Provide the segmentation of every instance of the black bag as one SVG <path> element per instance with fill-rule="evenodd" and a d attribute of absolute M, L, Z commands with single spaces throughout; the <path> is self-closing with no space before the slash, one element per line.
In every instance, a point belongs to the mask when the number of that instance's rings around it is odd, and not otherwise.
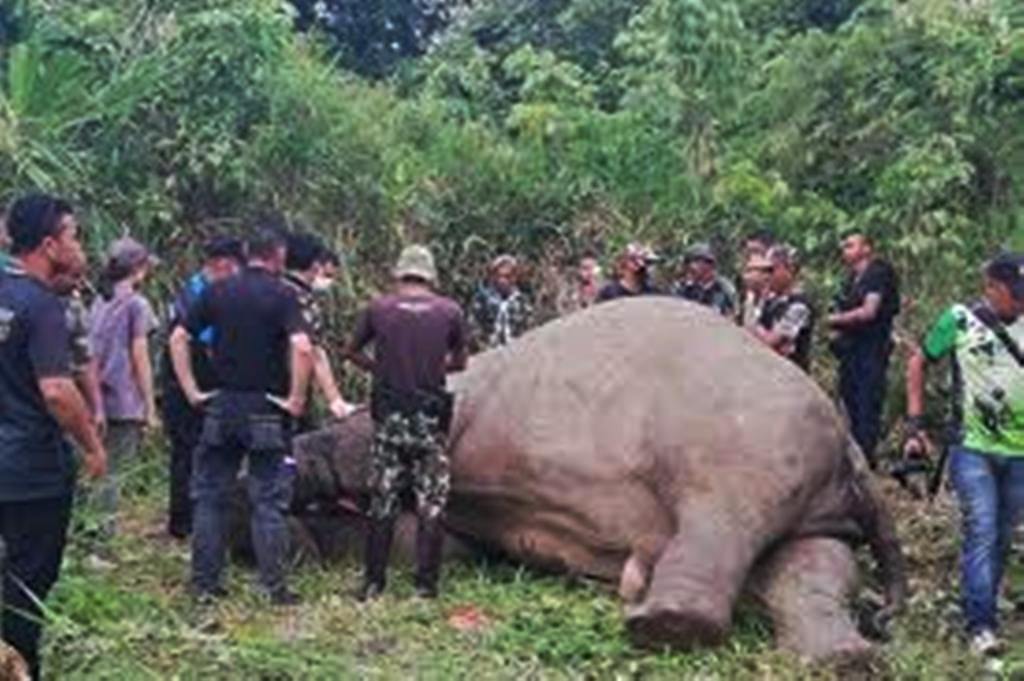
<path fill-rule="evenodd" d="M 409 418 L 421 413 L 437 419 L 440 431 L 444 433 L 448 432 L 453 418 L 455 398 L 453 394 L 443 389 L 417 389 L 412 391 L 398 390 L 382 384 L 374 384 L 371 397 L 371 416 L 375 423 L 382 423 L 392 414 L 400 414 Z"/>

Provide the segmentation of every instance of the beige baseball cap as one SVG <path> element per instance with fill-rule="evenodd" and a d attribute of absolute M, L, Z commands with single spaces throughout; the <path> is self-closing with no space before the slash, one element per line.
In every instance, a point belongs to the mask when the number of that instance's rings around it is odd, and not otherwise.
<path fill-rule="evenodd" d="M 416 277 L 431 283 L 437 282 L 437 272 L 433 256 L 430 250 L 423 245 L 415 244 L 407 247 L 403 250 L 393 271 L 395 278 Z"/>

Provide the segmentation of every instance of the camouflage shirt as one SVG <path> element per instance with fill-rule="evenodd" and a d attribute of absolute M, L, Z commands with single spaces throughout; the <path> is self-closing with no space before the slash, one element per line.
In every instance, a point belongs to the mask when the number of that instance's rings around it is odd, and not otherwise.
<path fill-rule="evenodd" d="M 717 277 L 710 284 L 705 285 L 692 281 L 686 281 L 675 285 L 672 290 L 673 294 L 682 298 L 714 309 L 724 316 L 731 317 L 735 309 L 736 293 L 732 283 L 722 277 Z"/>
<path fill-rule="evenodd" d="M 89 337 L 88 311 L 80 293 L 75 291 L 64 298 L 70 345 L 72 366 L 77 371 L 84 369 L 91 361 L 93 357 L 92 347 Z"/>
<path fill-rule="evenodd" d="M 88 311 L 80 292 L 76 290 L 69 294 L 61 297 L 65 310 L 66 321 L 69 334 L 70 356 L 72 368 L 76 371 L 83 371 L 93 359 L 92 347 L 89 338 L 89 326 Z M 0 250 L 0 271 L 6 273 L 21 274 L 20 265 L 7 254 Z"/>
<path fill-rule="evenodd" d="M 303 319 L 309 330 L 311 341 L 318 346 L 323 342 L 324 320 L 321 297 L 317 295 L 310 285 L 294 274 L 289 272 L 284 275 L 283 280 L 286 285 L 295 295 L 298 301 Z"/>
<path fill-rule="evenodd" d="M 530 326 L 533 315 L 533 309 L 527 298 L 519 289 L 515 289 L 507 296 L 502 296 L 493 286 L 485 285 L 479 288 L 472 302 L 470 315 L 473 328 L 473 337 L 481 348 L 495 348 L 508 344 L 513 339 L 523 334 Z"/>

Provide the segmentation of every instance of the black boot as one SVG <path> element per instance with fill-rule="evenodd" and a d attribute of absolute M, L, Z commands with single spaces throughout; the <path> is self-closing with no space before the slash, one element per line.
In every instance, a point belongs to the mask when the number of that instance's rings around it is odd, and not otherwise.
<path fill-rule="evenodd" d="M 394 529 L 394 520 L 369 520 L 364 559 L 364 582 L 357 595 L 357 599 L 362 602 L 374 599 L 384 591 L 386 580 L 386 575 Z"/>
<path fill-rule="evenodd" d="M 416 542 L 416 549 L 417 569 L 415 577 L 415 587 L 417 596 L 424 598 L 436 598 L 438 594 L 438 585 L 441 563 L 443 540 L 443 529 L 439 519 L 426 519 L 421 517 L 418 522 Z"/>

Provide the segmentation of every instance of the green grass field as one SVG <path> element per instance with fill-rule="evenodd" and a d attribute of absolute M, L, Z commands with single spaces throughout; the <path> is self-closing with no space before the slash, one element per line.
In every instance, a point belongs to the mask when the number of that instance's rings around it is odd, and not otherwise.
<path fill-rule="evenodd" d="M 387 597 L 370 605 L 358 605 L 349 595 L 358 584 L 359 568 L 353 564 L 300 567 L 293 581 L 304 599 L 301 607 L 273 610 L 255 594 L 253 573 L 239 566 L 230 573 L 231 598 L 211 609 L 194 606 L 187 592 L 188 548 L 162 536 L 164 497 L 161 454 L 155 448 L 131 474 L 121 516 L 122 535 L 101 551 L 113 566 L 99 566 L 90 558 L 98 548 L 81 539 L 89 514 L 80 512 L 60 583 L 49 601 L 51 613 L 45 660 L 50 678 L 99 680 L 170 679 L 658 679 L 819 679 L 852 677 L 852 672 L 808 667 L 772 648 L 769 624 L 752 611 L 741 611 L 731 641 L 720 649 L 691 653 L 647 653 L 633 649 L 626 638 L 618 602 L 599 586 L 536 574 L 510 565 L 462 564 L 446 568 L 443 597 L 433 603 L 413 599 L 408 572 L 398 569 Z M 1005 659 L 1001 674 L 987 673 L 967 656 L 956 631 L 954 518 L 948 500 L 931 508 L 894 496 L 907 544 L 915 592 L 910 611 L 900 620 L 877 668 L 856 673 L 859 678 L 963 679 L 1024 674 L 1024 645 Z"/>

